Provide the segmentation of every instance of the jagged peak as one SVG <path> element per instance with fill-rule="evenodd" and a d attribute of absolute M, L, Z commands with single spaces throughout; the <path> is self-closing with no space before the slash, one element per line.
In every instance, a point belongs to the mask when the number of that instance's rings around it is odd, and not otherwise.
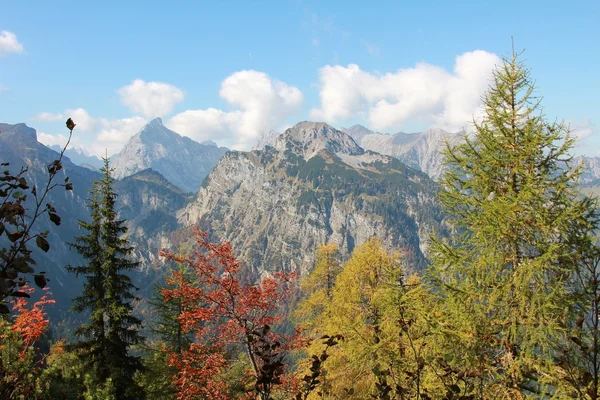
<path fill-rule="evenodd" d="M 148 121 L 147 127 L 148 125 L 153 126 L 164 126 L 161 118 L 157 117 L 158 118 L 155 118 L 149 122 Z"/>
<path fill-rule="evenodd" d="M 357 132 L 372 133 L 376 133 L 376 132 L 360 124 L 355 124 L 347 128 L 341 128 L 341 130 L 348 132 Z"/>
<path fill-rule="evenodd" d="M 364 150 L 357 144 L 351 136 L 323 122 L 302 121 L 287 130 L 275 140 L 274 147 L 281 151 L 290 150 L 308 160 L 323 150 L 327 150 L 334 153 L 357 155 L 363 154 Z"/>

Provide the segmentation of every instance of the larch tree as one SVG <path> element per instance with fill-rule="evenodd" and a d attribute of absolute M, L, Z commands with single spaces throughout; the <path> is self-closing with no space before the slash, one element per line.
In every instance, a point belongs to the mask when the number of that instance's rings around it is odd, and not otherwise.
<path fill-rule="evenodd" d="M 132 301 L 137 300 L 132 291 L 137 290 L 126 272 L 135 269 L 139 264 L 129 259 L 133 249 L 125 235 L 127 231 L 124 221 L 118 219 L 115 207 L 116 195 L 112 189 L 113 180 L 109 160 L 104 158 L 103 179 L 94 183 L 88 205 L 91 215 L 91 222 L 80 221 L 79 225 L 89 233 L 79 236 L 71 246 L 87 260 L 89 264 L 68 268 L 73 272 L 86 278 L 82 294 L 75 299 L 74 310 L 79 312 L 90 311 L 90 322 L 77 328 L 75 333 L 81 339 L 70 347 L 76 351 L 88 369 L 91 378 L 98 387 L 110 387 L 117 399 L 139 399 L 143 394 L 133 380 L 134 373 L 142 368 L 140 358 L 130 354 L 131 347 L 140 344 L 143 339 L 138 332 L 142 322 L 133 315 Z"/>
<path fill-rule="evenodd" d="M 432 353 L 428 341 L 430 333 L 428 317 L 434 308 L 433 297 L 427 292 L 417 276 L 405 277 L 399 254 L 389 253 L 378 239 L 373 238 L 354 249 L 349 260 L 341 267 L 333 286 L 328 289 L 324 264 L 314 270 L 305 282 L 320 281 L 320 289 L 308 297 L 308 301 L 326 298 L 325 309 L 304 323 L 319 329 L 314 333 L 341 338 L 336 346 L 328 349 L 318 366 L 324 371 L 318 379 L 318 390 L 314 390 L 307 398 L 339 398 L 352 399 L 375 398 L 396 398 L 427 399 L 430 393 L 444 392 L 443 384 L 427 364 Z M 322 354 L 326 345 L 315 339 L 308 349 L 309 354 Z M 318 260 L 327 259 L 327 248 L 320 248 Z M 311 357 L 307 366 L 311 371 L 315 369 L 315 358 Z"/>
<path fill-rule="evenodd" d="M 457 394 L 479 398 L 520 397 L 524 395 L 545 396 L 556 388 L 544 381 L 554 366 L 558 343 L 568 326 L 573 303 L 572 285 L 583 255 L 589 252 L 591 230 L 587 220 L 595 205 L 580 195 L 576 187 L 581 168 L 573 164 L 571 153 L 575 140 L 563 123 L 550 123 L 545 120 L 528 70 L 515 52 L 494 70 L 492 84 L 483 97 L 484 115 L 482 120 L 474 122 L 474 133 L 466 135 L 463 142 L 448 148 L 445 154 L 449 170 L 442 179 L 440 199 L 455 234 L 450 240 L 437 239 L 432 249 L 433 264 L 431 278 L 444 303 L 448 317 L 439 331 L 442 345 L 446 347 L 444 363 L 446 374 L 454 376 Z"/>
<path fill-rule="evenodd" d="M 313 269 L 307 276 L 302 279 L 300 284 L 302 293 L 305 297 L 300 301 L 295 311 L 295 315 L 306 335 L 314 339 L 318 338 L 321 335 L 333 333 L 321 331 L 323 327 L 322 322 L 328 312 L 337 276 L 342 268 L 340 263 L 338 250 L 336 244 L 326 244 L 318 247 L 316 255 L 316 261 Z"/>

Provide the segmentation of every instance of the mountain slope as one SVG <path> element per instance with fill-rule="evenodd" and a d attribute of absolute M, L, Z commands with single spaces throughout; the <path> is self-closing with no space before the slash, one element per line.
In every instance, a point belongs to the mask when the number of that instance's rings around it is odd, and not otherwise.
<path fill-rule="evenodd" d="M 132 175 L 143 170 L 150 168 L 160 173 L 171 183 L 187 192 L 196 192 L 200 187 L 203 180 L 213 168 L 228 149 L 210 144 L 201 144 L 175 133 L 164 126 L 160 118 L 155 118 L 134 135 L 120 152 L 111 158 L 112 165 L 115 169 L 115 178 L 121 178 Z"/>
<path fill-rule="evenodd" d="M 432 129 L 419 133 L 412 134 L 398 133 L 392 135 L 379 133 L 371 131 L 360 125 L 356 125 L 350 128 L 341 128 L 341 130 L 347 133 L 355 139 L 359 145 L 365 149 L 377 152 L 397 158 L 411 167 L 418 169 L 426 173 L 432 178 L 437 180 L 443 172 L 443 158 L 440 153 L 445 147 L 446 142 L 455 143 L 460 139 L 462 133 L 452 133 L 439 129 Z"/>
<path fill-rule="evenodd" d="M 442 216 L 437 205 L 435 183 L 424 174 L 408 167 L 394 158 L 362 150 L 350 136 L 323 123 L 303 122 L 289 129 L 277 138 L 274 147 L 268 146 L 259 151 L 245 152 L 228 152 L 205 181 L 195 200 L 178 213 L 179 221 L 187 226 L 198 223 L 217 240 L 228 239 L 245 261 L 259 272 L 312 268 L 316 246 L 326 242 L 337 243 L 343 255 L 348 255 L 354 247 L 376 234 L 390 248 L 405 249 L 405 260 L 408 267 L 418 269 L 424 267 L 430 232 L 435 228 L 439 229 Z"/>
<path fill-rule="evenodd" d="M 89 220 L 89 212 L 86 203 L 93 181 L 101 177 L 100 173 L 75 165 L 67 157 L 63 162 L 63 168 L 57 177 L 57 183 L 61 183 L 67 175 L 73 186 L 73 191 L 66 191 L 60 186 L 51 191 L 47 200 L 53 204 L 62 220 L 60 226 L 56 226 L 44 215 L 35 223 L 34 232 L 49 230 L 50 251 L 46 254 L 32 245 L 33 257 L 37 262 L 36 271 L 45 271 L 50 281 L 49 286 L 56 304 L 49 309 L 52 318 L 56 321 L 79 317 L 68 313 L 72 299 L 81 290 L 81 279 L 66 271 L 66 265 L 77 265 L 85 261 L 76 253 L 69 248 L 68 243 L 73 242 L 75 237 L 84 233 L 78 228 L 77 220 Z M 153 277 L 156 273 L 155 267 L 159 265 L 155 263 L 160 247 L 170 245 L 163 234 L 177 228 L 176 212 L 188 202 L 189 198 L 182 190 L 175 187 L 156 172 L 148 170 L 114 183 L 117 196 L 116 208 L 121 218 L 127 219 L 130 237 L 135 248 L 135 255 L 142 263 L 140 270 L 132 271 L 132 277 L 135 285 L 141 289 L 140 295 L 147 298 L 151 294 Z M 26 178 L 30 186 L 36 185 L 39 191 L 47 181 L 47 166 L 58 157 L 58 153 L 38 142 L 35 130 L 23 124 L 10 125 L 0 123 L 0 161 L 10 163 L 9 170 L 17 173 L 21 167 L 28 167 Z M 27 205 L 31 210 L 31 202 Z"/>

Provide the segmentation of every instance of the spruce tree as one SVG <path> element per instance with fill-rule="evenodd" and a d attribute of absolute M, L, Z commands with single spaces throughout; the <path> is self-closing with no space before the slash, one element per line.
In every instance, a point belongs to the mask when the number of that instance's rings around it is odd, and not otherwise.
<path fill-rule="evenodd" d="M 125 235 L 127 231 L 124 220 L 119 220 L 115 208 L 116 195 L 112 187 L 114 179 L 111 174 L 109 160 L 104 158 L 103 179 L 94 183 L 89 204 L 91 215 L 91 222 L 80 221 L 79 226 L 89 232 L 85 235 L 78 236 L 72 246 L 88 261 L 87 265 L 69 268 L 73 272 L 86 277 L 82 295 L 75 299 L 75 311 L 90 311 L 90 323 L 82 325 L 75 333 L 82 339 L 73 346 L 83 360 L 88 366 L 93 380 L 103 387 L 108 381 L 118 399 L 139 399 L 141 395 L 140 390 L 133 382 L 134 373 L 142 368 L 140 358 L 129 354 L 131 347 L 141 343 L 143 339 L 138 332 L 142 322 L 133 315 L 132 301 L 137 299 L 133 294 L 135 287 L 126 272 L 138 267 L 138 263 L 129 260 L 133 249 Z"/>
<path fill-rule="evenodd" d="M 432 278 L 438 292 L 443 297 L 449 317 L 440 327 L 441 343 L 448 354 L 443 363 L 447 373 L 456 375 L 456 392 L 483 398 L 530 395 L 541 396 L 545 391 L 552 392 L 552 387 L 543 384 L 546 371 L 552 370 L 559 338 L 564 331 L 574 297 L 570 295 L 573 278 L 578 270 L 581 254 L 588 252 L 591 232 L 586 220 L 593 211 L 593 203 L 581 198 L 576 186 L 581 167 L 573 165 L 571 151 L 575 142 L 564 123 L 550 123 L 545 120 L 528 70 L 514 52 L 494 70 L 493 83 L 483 98 L 485 114 L 481 122 L 474 122 L 474 133 L 465 137 L 464 142 L 448 148 L 445 154 L 449 168 L 442 181 L 440 198 L 455 234 L 450 241 L 436 240 L 432 250 L 433 259 Z"/>
<path fill-rule="evenodd" d="M 166 282 L 155 285 L 153 297 L 149 302 L 154 312 L 155 318 L 150 331 L 157 336 L 169 349 L 175 353 L 180 353 L 188 348 L 192 341 L 192 336 L 184 331 L 180 321 L 180 316 L 186 309 L 182 298 L 169 298 L 164 294 L 165 290 L 174 290 L 181 289 L 184 285 L 194 287 L 194 275 L 192 270 L 186 265 L 182 263 L 177 263 L 176 267 L 170 267 L 166 274 Z"/>
<path fill-rule="evenodd" d="M 177 390 L 172 378 L 177 374 L 177 369 L 169 363 L 173 355 L 180 355 L 189 349 L 193 341 L 193 335 L 183 329 L 180 319 L 181 315 L 189 308 L 184 304 L 184 300 L 178 297 L 172 298 L 165 295 L 165 291 L 180 290 L 184 286 L 194 287 L 194 273 L 185 263 L 177 263 L 175 267 L 169 266 L 165 274 L 164 282 L 154 285 L 154 294 L 148 302 L 152 308 L 152 319 L 149 324 L 150 330 L 155 336 L 157 340 L 147 346 L 147 353 L 143 360 L 145 373 L 138 375 L 137 379 L 144 388 L 148 399 L 157 399 L 174 398 Z"/>

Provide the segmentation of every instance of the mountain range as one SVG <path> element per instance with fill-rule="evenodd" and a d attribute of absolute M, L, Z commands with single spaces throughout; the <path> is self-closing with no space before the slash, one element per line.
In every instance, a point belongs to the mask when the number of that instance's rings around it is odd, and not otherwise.
<path fill-rule="evenodd" d="M 111 164 L 115 169 L 118 212 L 127 222 L 136 257 L 143 265 L 133 276 L 145 299 L 150 295 L 153 281 L 160 277 L 162 264 L 157 255 L 160 248 L 176 248 L 191 239 L 191 226 L 198 225 L 215 241 L 228 240 L 250 273 L 256 277 L 281 269 L 307 271 L 312 267 L 317 246 L 324 243 L 336 243 L 344 259 L 354 248 L 372 236 L 378 236 L 387 247 L 401 250 L 406 269 L 421 270 L 426 264 L 431 231 L 445 232 L 444 216 L 437 201 L 437 179 L 443 172 L 443 161 L 439 152 L 445 141 L 458 141 L 461 134 L 435 130 L 410 135 L 403 133 L 389 135 L 371 131 L 359 125 L 338 129 L 320 122 L 301 122 L 281 133 L 270 131 L 250 152 L 230 151 L 211 142 L 197 143 L 166 128 L 160 119 L 154 119 L 133 136 L 121 152 L 111 158 Z M 79 290 L 80 282 L 65 270 L 65 265 L 83 262 L 68 246 L 75 236 L 81 234 L 76 221 L 89 219 L 86 200 L 93 181 L 101 176 L 87 156 L 67 151 L 61 178 L 68 176 L 74 187 L 74 191 L 54 190 L 49 197 L 64 222 L 57 228 L 44 219 L 36 228 L 50 231 L 51 251 L 46 254 L 34 249 L 39 269 L 48 272 L 59 310 L 64 313 L 70 300 Z M 0 124 L 0 160 L 10 163 L 11 171 L 27 165 L 29 183 L 40 185 L 46 180 L 48 166 L 59 154 L 38 142 L 35 130 L 23 124 Z M 600 187 L 600 158 L 582 158 L 574 160 L 584 164 L 583 184 L 589 188 Z"/>
<path fill-rule="evenodd" d="M 207 178 L 194 200 L 178 213 L 178 220 L 184 225 L 198 224 L 215 238 L 229 240 L 250 266 L 258 272 L 299 269 L 305 271 L 312 266 L 317 245 L 329 242 L 336 243 L 344 258 L 357 245 L 375 235 L 391 248 L 405 249 L 407 266 L 418 269 L 424 266 L 430 233 L 435 229 L 440 230 L 442 217 L 436 198 L 436 184 L 425 174 L 405 165 L 394 158 L 362 149 L 350 136 L 324 123 L 302 122 L 278 136 L 273 146 L 249 152 L 228 152 Z"/>

